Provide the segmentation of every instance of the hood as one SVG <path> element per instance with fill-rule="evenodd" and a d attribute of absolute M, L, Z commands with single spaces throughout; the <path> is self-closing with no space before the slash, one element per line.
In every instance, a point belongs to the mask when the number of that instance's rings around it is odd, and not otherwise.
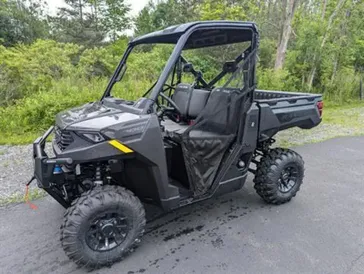
<path fill-rule="evenodd" d="M 99 130 L 106 127 L 119 123 L 130 120 L 137 119 L 139 115 L 124 112 L 118 109 L 105 106 L 105 105 L 100 102 L 93 102 L 58 113 L 56 117 L 56 124 L 59 128 L 63 129 L 67 128 L 68 129 L 76 128 L 79 130 Z"/>

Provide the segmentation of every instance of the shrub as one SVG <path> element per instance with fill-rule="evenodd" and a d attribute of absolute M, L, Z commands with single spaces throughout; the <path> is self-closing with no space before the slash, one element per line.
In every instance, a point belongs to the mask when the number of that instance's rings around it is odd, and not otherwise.
<path fill-rule="evenodd" d="M 73 75 L 76 71 L 72 61 L 81 49 L 81 47 L 73 44 L 66 44 L 60 43 L 50 40 L 39 40 L 30 45 L 20 45 L 10 48 L 0 47 L 0 105 L 5 105 L 10 103 L 14 100 L 31 94 L 37 91 L 45 91 L 51 88 L 52 81 Z"/>

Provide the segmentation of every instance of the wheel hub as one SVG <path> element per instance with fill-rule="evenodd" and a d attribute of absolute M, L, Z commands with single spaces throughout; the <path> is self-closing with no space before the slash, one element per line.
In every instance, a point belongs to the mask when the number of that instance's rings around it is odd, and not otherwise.
<path fill-rule="evenodd" d="M 279 190 L 283 193 L 286 193 L 293 189 L 293 188 L 296 184 L 298 175 L 298 171 L 296 166 L 292 165 L 285 167 L 281 174 L 281 175 L 278 182 L 278 186 Z"/>
<path fill-rule="evenodd" d="M 92 222 L 86 235 L 86 242 L 90 248 L 96 251 L 107 251 L 112 249 L 120 245 L 125 239 L 128 233 L 129 229 L 127 219 L 126 217 L 120 214 L 116 213 L 105 213 L 101 215 L 94 218 Z"/>
<path fill-rule="evenodd" d="M 108 224 L 107 224 L 101 227 L 101 229 L 102 233 L 106 236 L 111 236 L 114 232 L 114 225 L 110 223 Z"/>

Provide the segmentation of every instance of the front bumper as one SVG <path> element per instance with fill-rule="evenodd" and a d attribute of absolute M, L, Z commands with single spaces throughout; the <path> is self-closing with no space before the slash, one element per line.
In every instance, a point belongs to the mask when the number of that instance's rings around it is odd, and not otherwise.
<path fill-rule="evenodd" d="M 67 208 L 69 204 L 62 196 L 60 192 L 56 191 L 52 188 L 52 184 L 58 175 L 53 174 L 53 171 L 56 165 L 72 164 L 74 161 L 70 158 L 49 158 L 45 151 L 45 146 L 46 140 L 53 131 L 55 127 L 51 126 L 44 134 L 44 135 L 36 139 L 33 144 L 34 171 L 34 177 L 36 178 L 38 186 L 43 189 L 54 198 L 63 206 Z"/>
<path fill-rule="evenodd" d="M 44 134 L 44 135 L 36 139 L 33 144 L 34 171 L 34 175 L 38 182 L 38 186 L 42 188 L 50 188 L 50 179 L 54 176 L 53 173 L 54 167 L 57 165 L 72 164 L 73 160 L 70 158 L 49 158 L 45 151 L 45 142 L 49 135 L 53 132 L 54 128 L 52 125 Z"/>
<path fill-rule="evenodd" d="M 45 144 L 47 139 L 55 129 L 52 125 L 43 135 L 35 140 L 33 144 L 34 176 L 37 181 L 39 187 L 43 189 L 47 192 L 61 204 L 67 208 L 69 205 L 69 201 L 67 195 L 67 191 L 65 188 L 65 182 L 71 182 L 76 179 L 72 172 L 65 172 L 64 165 L 67 170 L 72 170 L 78 164 L 102 161 L 106 161 L 110 159 L 124 159 L 136 157 L 134 151 L 116 140 L 111 140 L 94 144 L 83 141 L 77 140 L 78 147 L 69 147 L 65 150 L 61 150 L 55 141 L 53 141 L 53 150 L 56 157 L 49 157 L 45 151 Z M 59 167 L 55 167 L 60 165 L 64 172 L 59 172 Z"/>

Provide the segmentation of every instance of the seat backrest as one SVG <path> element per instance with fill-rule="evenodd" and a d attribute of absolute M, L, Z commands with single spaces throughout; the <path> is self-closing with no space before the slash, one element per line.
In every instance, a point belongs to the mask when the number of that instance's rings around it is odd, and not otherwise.
<path fill-rule="evenodd" d="M 181 112 L 182 118 L 189 119 L 194 119 L 198 116 L 205 106 L 210 94 L 210 91 L 201 89 L 194 89 L 192 85 L 188 84 L 180 83 L 182 84 L 178 84 L 172 97 L 172 99 L 176 104 L 179 108 Z"/>
<path fill-rule="evenodd" d="M 201 122 L 200 126 L 196 126 L 196 129 L 206 131 L 211 131 L 216 133 L 225 134 L 232 134 L 236 132 L 240 117 L 239 113 L 241 106 L 242 98 L 241 98 L 239 89 L 229 88 L 215 87 L 212 91 L 208 101 L 204 109 L 200 114 L 196 122 L 197 123 Z"/>

